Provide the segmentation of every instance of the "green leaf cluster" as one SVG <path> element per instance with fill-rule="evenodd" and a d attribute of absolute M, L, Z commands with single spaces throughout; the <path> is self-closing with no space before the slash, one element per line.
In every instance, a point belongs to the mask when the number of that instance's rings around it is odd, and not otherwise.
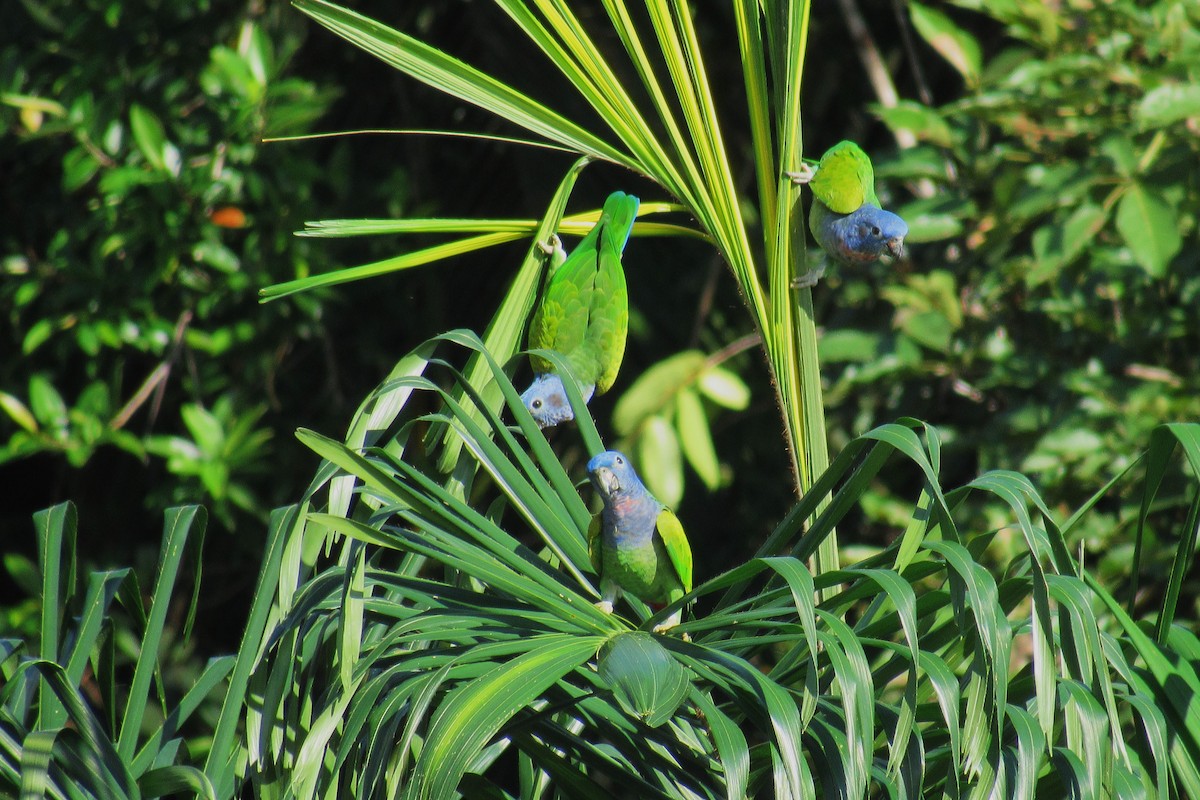
<path fill-rule="evenodd" d="M 913 28 L 965 83 L 970 97 L 940 108 L 907 102 L 879 112 L 886 124 L 915 133 L 922 144 L 880 165 L 879 174 L 936 190 L 905 208 L 924 269 L 841 277 L 823 306 L 789 284 L 804 260 L 803 229 L 784 170 L 800 163 L 800 78 L 808 32 L 808 4 L 732 3 L 746 102 L 736 115 L 718 106 L 692 10 L 682 3 L 605 1 L 591 18 L 560 2 L 497 0 L 496 6 L 572 85 L 595 118 L 584 124 L 413 36 L 320 0 L 301 0 L 306 14 L 407 73 L 577 154 L 539 220 L 341 220 L 310 225 L 310 236 L 395 232 L 459 237 L 343 272 L 296 273 L 263 294 L 282 297 L 528 238 L 531 242 L 483 336 L 459 329 L 423 342 L 402 358 L 335 439 L 303 428 L 298 439 L 322 461 L 300 502 L 275 512 L 237 657 L 215 659 L 182 691 L 162 676 L 174 588 L 205 527 L 196 507 L 170 509 L 148 605 L 129 570 L 99 572 L 78 592 L 73 508 L 61 505 L 37 515 L 38 565 L 10 554 L 5 566 L 38 596 L 32 634 L 0 641 L 0 786 L 6 794 L 79 798 L 193 793 L 207 797 L 786 797 L 1200 797 L 1200 642 L 1190 624 L 1188 575 L 1200 530 L 1200 427 L 1159 421 L 1194 409 L 1178 302 L 1190 298 L 1195 175 L 1175 168 L 1194 154 L 1195 14 L 1178 4 L 1106 3 L 1086 27 L 1055 6 L 961 1 L 971 12 L 910 4 Z M 548 440 L 525 411 L 511 381 L 544 261 L 536 245 L 557 230 L 585 231 L 593 214 L 564 215 L 579 173 L 608 160 L 654 181 L 677 202 L 645 203 L 648 213 L 689 212 L 698 227 L 640 222 L 638 232 L 701 237 L 726 257 L 766 351 L 802 496 L 773 529 L 725 514 L 720 531 L 756 544 L 752 557 L 702 574 L 690 595 L 654 613 L 634 599 L 611 616 L 594 607 L 597 580 L 585 547 L 590 495 L 574 454 L 606 447 L 573 382 L 566 386 L 578 422 Z M 621 397 L 615 427 L 659 479 L 680 484 L 684 457 L 706 483 L 720 478 L 710 419 L 715 407 L 744 408 L 749 390 L 715 355 L 692 349 L 648 369 Z M 194 144 L 149 93 L 121 106 L 112 166 L 72 156 L 73 175 L 123 207 L 195 188 Z M 237 476 L 263 464 L 257 408 L 222 401 L 179 405 L 187 435 L 128 439 L 237 507 L 253 505 Z M 54 379 L 37 377 L 0 397 L 20 447 L 90 452 L 105 436 L 71 432 L 79 416 Z M 243 38 L 203 53 L 202 91 L 240 98 L 228 111 L 252 127 L 270 90 L 271 58 L 252 23 Z M 236 275 L 244 261 L 217 237 L 203 236 L 172 274 Z M 71 104 L 27 91 L 3 95 L 17 125 L 34 135 Z M 933 382 L 977 409 L 940 426 L 893 413 L 910 401 L 928 411 Z M 837 456 L 828 462 L 818 354 L 839 370 L 832 385 Z M 992 53 L 961 20 L 972 14 L 1003 26 L 1012 50 Z M 31 354 L 61 345 L 80 317 L 48 323 L 25 340 Z M 744 121 L 748 182 L 735 182 L 726 119 Z M 195 332 L 187 315 L 143 350 L 160 359 Z M 98 0 L 87 8 L 111 27 L 124 20 L 123 6 Z M 60 32 L 71 26 L 44 6 L 26 3 L 37 23 Z M 683 605 L 686 619 L 669 637 L 649 631 Z M 1051 487 L 1045 494 L 1011 464 L 1015 452 Z M 975 469 L 952 463 L 977 452 L 1000 466 Z M 1140 577 L 1160 572 L 1149 612 Z M 78 401 L 103 421 L 116 402 Z M 621 69 L 589 33 L 604 29 Z M 1168 363 L 1128 356 L 1168 348 Z M 1097 322 L 1095 297 L 1120 311 Z M 32 308 L 41 288 L 16 290 Z M 186 638 L 198 594 L 179 625 Z"/>
<path fill-rule="evenodd" d="M 685 459 L 709 490 L 716 489 L 722 484 L 722 470 L 712 438 L 710 408 L 719 407 L 743 411 L 750 402 L 750 389 L 737 374 L 700 351 L 685 351 L 653 365 L 640 375 L 621 396 L 613 412 L 613 427 L 619 438 L 617 449 L 635 454 L 644 481 L 654 495 L 669 507 L 676 507 L 682 498 L 684 483 L 683 465 Z"/>

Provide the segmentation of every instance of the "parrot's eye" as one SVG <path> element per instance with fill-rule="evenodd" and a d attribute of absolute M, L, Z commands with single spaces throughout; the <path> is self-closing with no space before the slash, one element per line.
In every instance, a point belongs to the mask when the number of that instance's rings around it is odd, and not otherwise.
<path fill-rule="evenodd" d="M 624 463 L 624 459 L 618 456 L 614 459 L 614 463 L 617 465 L 623 465 Z"/>
<path fill-rule="evenodd" d="M 538 410 L 543 406 L 543 401 L 539 398 L 540 399 L 535 399 L 531 402 L 531 406 L 533 410 Z"/>
<path fill-rule="evenodd" d="M 879 227 L 877 226 L 873 226 L 871 230 L 873 235 L 877 237 L 881 235 L 881 231 Z"/>

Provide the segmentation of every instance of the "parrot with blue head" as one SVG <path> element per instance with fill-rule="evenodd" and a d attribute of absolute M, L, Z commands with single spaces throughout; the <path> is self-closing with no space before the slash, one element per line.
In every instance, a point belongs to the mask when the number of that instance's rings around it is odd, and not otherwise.
<path fill-rule="evenodd" d="M 788 174 L 795 182 L 808 184 L 814 195 L 809 216 L 809 228 L 821 247 L 834 261 L 844 264 L 864 264 L 876 261 L 886 253 L 898 259 L 903 253 L 903 241 L 908 232 L 908 226 L 901 217 L 882 208 L 874 187 L 873 167 L 867 154 L 854 142 L 842 141 L 827 150 L 815 167 L 806 165 L 800 172 Z M 797 278 L 797 285 L 813 285 L 820 272 Z"/>
<path fill-rule="evenodd" d="M 622 192 L 614 192 L 606 200 L 600 218 L 591 230 L 550 276 L 541 302 L 532 317 L 528 339 L 528 349 L 554 350 L 563 356 L 580 385 L 585 403 L 595 394 L 607 391 L 615 381 L 624 353 L 628 324 L 628 296 L 621 258 L 639 207 L 639 198 Z M 545 428 L 571 420 L 574 416 L 555 366 L 546 359 L 530 355 L 535 380 L 520 398 L 540 427 Z"/>
<path fill-rule="evenodd" d="M 588 535 L 589 551 L 593 566 L 599 575 L 602 600 L 596 605 L 607 613 L 612 613 L 613 605 L 624 591 L 660 608 L 681 598 L 692 589 L 692 553 L 682 526 L 676 515 L 650 494 L 625 455 L 617 451 L 606 451 L 592 458 L 587 465 L 590 480 L 603 502 L 603 509 L 592 521 Z M 654 632 L 663 632 L 679 624 L 683 618 L 680 608 L 665 621 L 654 628 Z"/>
<path fill-rule="evenodd" d="M 810 229 L 822 249 L 832 258 L 842 264 L 862 264 L 874 262 L 886 253 L 896 258 L 903 255 L 903 240 L 908 232 L 907 224 L 897 215 L 871 204 L 864 204 L 849 214 L 839 214 L 830 210 L 819 201 L 814 199 L 809 219 Z"/>

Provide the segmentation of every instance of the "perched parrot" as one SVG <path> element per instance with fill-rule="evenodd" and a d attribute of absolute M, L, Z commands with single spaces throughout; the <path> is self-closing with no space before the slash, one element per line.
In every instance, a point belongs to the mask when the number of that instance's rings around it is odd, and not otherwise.
<path fill-rule="evenodd" d="M 802 171 L 788 174 L 798 183 L 808 183 L 814 195 L 809 216 L 809 228 L 820 246 L 834 260 L 842 264 L 871 263 L 886 253 L 899 258 L 903 251 L 903 240 L 908 232 L 907 224 L 897 215 L 883 209 L 875 192 L 873 168 L 867 154 L 854 142 L 842 141 L 827 150 L 814 169 L 806 165 Z M 798 285 L 811 285 L 816 279 L 811 275 L 798 278 Z"/>
<path fill-rule="evenodd" d="M 551 276 L 541 301 L 532 318 L 528 339 L 528 348 L 554 350 L 565 358 L 581 387 L 585 402 L 609 389 L 617 376 L 625 348 L 628 323 L 628 298 L 621 257 L 632 228 L 639 205 L 639 198 L 622 192 L 614 192 L 606 199 L 601 216 L 593 228 Z M 574 419 L 560 376 L 548 360 L 530 356 L 536 379 L 520 398 L 540 427 L 544 428 Z"/>
<path fill-rule="evenodd" d="M 594 567 L 601 578 L 600 590 L 603 599 L 596 606 L 609 614 L 623 590 L 654 606 L 661 607 L 677 600 L 692 589 L 692 553 L 681 524 L 676 515 L 651 495 L 641 481 L 626 456 L 616 451 L 606 451 L 592 458 L 587 466 L 591 482 L 603 500 L 604 508 L 592 521 L 588 535 L 589 552 Z M 662 632 L 680 623 L 683 613 L 681 608 L 653 631 Z"/>

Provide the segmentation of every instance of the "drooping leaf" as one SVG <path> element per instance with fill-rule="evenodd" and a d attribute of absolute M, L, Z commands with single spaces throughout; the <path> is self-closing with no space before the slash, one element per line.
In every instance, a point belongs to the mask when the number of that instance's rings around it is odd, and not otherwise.
<path fill-rule="evenodd" d="M 925 141 L 940 147 L 950 147 L 953 142 L 953 134 L 951 128 L 939 111 L 914 101 L 903 100 L 890 107 L 878 105 L 873 107 L 874 112 L 893 132 L 910 131 L 919 141 Z"/>
<path fill-rule="evenodd" d="M 721 481 L 720 465 L 712 438 L 709 422 L 698 393 L 690 388 L 681 392 L 677 400 L 676 420 L 683 453 L 689 463 L 710 490 L 718 487 Z"/>
<path fill-rule="evenodd" d="M 909 8 L 913 24 L 918 33 L 944 58 L 961 74 L 968 86 L 974 86 L 978 83 L 982 61 L 981 50 L 975 38 L 956 24 L 945 13 L 916 2 L 909 2 Z"/>
<path fill-rule="evenodd" d="M 642 435 L 638 440 L 638 454 L 639 474 L 653 495 L 669 507 L 676 507 L 683 494 L 683 462 L 681 445 L 675 428 L 664 417 L 655 415 L 646 421 Z"/>

